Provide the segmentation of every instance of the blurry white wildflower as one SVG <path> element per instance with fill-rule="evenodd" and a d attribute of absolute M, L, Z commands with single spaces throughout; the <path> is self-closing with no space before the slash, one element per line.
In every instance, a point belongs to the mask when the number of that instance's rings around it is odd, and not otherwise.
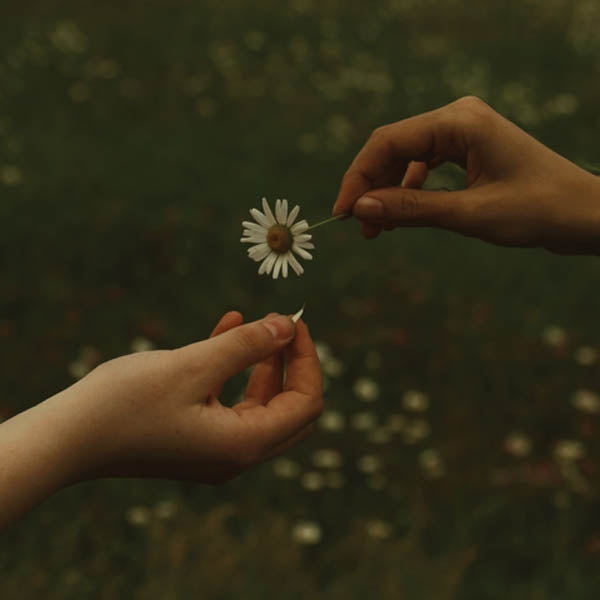
<path fill-rule="evenodd" d="M 292 538 L 297 542 L 303 544 L 317 544 L 321 540 L 322 532 L 320 525 L 313 521 L 300 521 L 295 524 L 292 530 Z"/>
<path fill-rule="evenodd" d="M 142 506 L 133 506 L 128 509 L 126 513 L 126 519 L 131 525 L 141 527 L 147 525 L 151 517 L 151 513 L 148 507 Z"/>
<path fill-rule="evenodd" d="M 357 462 L 357 467 L 361 472 L 370 474 L 376 472 L 380 470 L 382 466 L 382 462 L 379 456 L 372 454 L 367 454 L 360 457 Z"/>
<path fill-rule="evenodd" d="M 337 377 L 341 375 L 343 371 L 343 363 L 338 359 L 331 356 L 326 359 L 322 361 L 322 369 L 325 374 L 331 377 Z"/>
<path fill-rule="evenodd" d="M 377 422 L 377 417 L 374 412 L 368 411 L 364 411 L 353 414 L 351 419 L 351 423 L 353 428 L 360 431 L 366 431 L 372 429 L 376 426 Z"/>
<path fill-rule="evenodd" d="M 343 458 L 340 452 L 336 450 L 328 448 L 323 448 L 313 452 L 312 457 L 313 464 L 317 467 L 322 468 L 339 468 L 343 462 Z"/>
<path fill-rule="evenodd" d="M 390 442 L 392 437 L 390 431 L 384 427 L 379 427 L 369 432 L 367 440 L 372 443 L 379 444 L 385 444 Z"/>
<path fill-rule="evenodd" d="M 259 30 L 252 30 L 247 32 L 244 36 L 244 41 L 249 49 L 253 51 L 257 51 L 261 49 L 265 43 L 266 39 L 266 36 L 264 32 Z"/>
<path fill-rule="evenodd" d="M 76 379 L 80 379 L 84 377 L 91 369 L 81 360 L 77 360 L 70 363 L 68 367 L 69 372 L 72 377 Z"/>
<path fill-rule="evenodd" d="M 582 346 L 575 351 L 574 358 L 577 363 L 583 366 L 590 366 L 596 363 L 598 359 L 598 352 L 595 348 L 587 346 Z"/>
<path fill-rule="evenodd" d="M 17 167 L 13 165 L 5 165 L 0 167 L 0 182 L 4 183 L 7 186 L 17 186 L 23 182 L 23 175 L 21 170 Z"/>
<path fill-rule="evenodd" d="M 309 227 L 307 220 L 303 220 L 293 224 L 300 210 L 299 206 L 294 207 L 288 214 L 288 205 L 287 200 L 276 199 L 275 216 L 264 197 L 262 201 L 263 213 L 255 208 L 251 209 L 250 213 L 257 222 L 243 221 L 244 232 L 240 242 L 253 244 L 248 250 L 249 257 L 256 262 L 262 262 L 257 273 L 271 275 L 276 280 L 281 273 L 283 277 L 287 277 L 289 264 L 297 275 L 301 275 L 304 269 L 295 257 L 294 253 L 307 260 L 311 260 L 312 256 L 307 250 L 315 247 L 310 241 L 313 235 L 306 233 Z"/>
<path fill-rule="evenodd" d="M 544 328 L 542 334 L 542 339 L 547 345 L 556 347 L 564 345 L 566 341 L 566 332 L 562 328 L 555 325 L 549 325 Z"/>
<path fill-rule="evenodd" d="M 379 491 L 383 490 L 387 484 L 387 479 L 383 474 L 379 473 L 374 473 L 368 477 L 367 482 L 368 487 L 374 490 Z"/>
<path fill-rule="evenodd" d="M 330 346 L 327 343 L 320 341 L 315 342 L 315 346 L 322 368 L 324 374 L 333 377 L 339 376 L 343 371 L 343 363 L 332 354 Z"/>
<path fill-rule="evenodd" d="M 329 345 L 325 342 L 319 341 L 315 341 L 314 345 L 319 359 L 321 362 L 331 357 L 331 350 Z"/>
<path fill-rule="evenodd" d="M 83 53 L 87 48 L 87 39 L 75 22 L 69 20 L 65 20 L 57 23 L 55 30 L 48 35 L 54 46 L 61 51 L 67 53 Z"/>
<path fill-rule="evenodd" d="M 392 532 L 392 528 L 391 524 L 385 521 L 378 519 L 374 519 L 366 522 L 366 530 L 368 535 L 375 538 L 384 539 L 390 537 Z"/>
<path fill-rule="evenodd" d="M 95 367 L 100 363 L 101 356 L 98 350 L 92 346 L 83 346 L 80 350 L 79 355 L 75 361 L 71 362 L 68 366 L 69 373 L 76 379 L 81 379 Z"/>
<path fill-rule="evenodd" d="M 428 437 L 431 433 L 431 428 L 429 423 L 423 419 L 414 419 L 407 424 L 403 431 L 403 441 L 408 444 L 414 444 Z"/>
<path fill-rule="evenodd" d="M 345 416 L 341 413 L 337 411 L 332 410 L 324 411 L 318 421 L 319 426 L 324 429 L 328 431 L 337 432 L 342 431 L 345 427 Z"/>
<path fill-rule="evenodd" d="M 345 483 L 345 479 L 343 474 L 339 471 L 330 471 L 325 474 L 326 485 L 330 488 L 335 489 L 340 489 Z"/>
<path fill-rule="evenodd" d="M 591 414 L 600 412 L 600 395 L 588 389 L 578 389 L 572 397 L 572 404 L 576 409 L 586 413 L 591 413 Z"/>
<path fill-rule="evenodd" d="M 379 394 L 379 386 L 372 378 L 363 377 L 356 380 L 353 386 L 354 394 L 360 399 L 366 402 L 372 402 L 376 400 Z"/>
<path fill-rule="evenodd" d="M 385 428 L 389 431 L 393 433 L 400 433 L 404 431 L 408 423 L 407 419 L 404 415 L 400 414 L 390 414 L 387 418 L 385 424 Z"/>
<path fill-rule="evenodd" d="M 135 353 L 149 351 L 154 349 L 154 345 L 153 342 L 146 338 L 141 336 L 138 336 L 133 339 L 130 345 L 131 351 Z"/>
<path fill-rule="evenodd" d="M 427 410 L 429 406 L 429 401 L 427 396 L 423 392 L 416 390 L 408 390 L 403 394 L 402 403 L 404 409 L 410 412 L 423 412 Z"/>
<path fill-rule="evenodd" d="M 424 450 L 419 454 L 418 461 L 420 466 L 428 477 L 435 478 L 442 476 L 444 473 L 444 466 L 441 458 L 437 450 L 430 448 Z"/>
<path fill-rule="evenodd" d="M 532 447 L 530 439 L 522 433 L 510 433 L 505 439 L 503 445 L 505 451 L 509 454 L 515 457 L 524 457 L 530 454 Z"/>
<path fill-rule="evenodd" d="M 284 457 L 279 457 L 273 461 L 273 470 L 276 476 L 289 479 L 297 477 L 299 474 L 301 469 L 298 463 L 288 458 Z"/>
<path fill-rule="evenodd" d="M 301 484 L 306 490 L 313 491 L 317 491 L 325 486 L 325 478 L 323 474 L 317 471 L 309 471 L 304 473 L 301 479 Z"/>
<path fill-rule="evenodd" d="M 560 462 L 571 462 L 583 458 L 585 455 L 585 449 L 582 443 L 577 440 L 560 440 L 555 444 L 553 453 L 556 460 Z"/>
<path fill-rule="evenodd" d="M 156 517 L 160 519 L 167 520 L 172 519 L 175 515 L 178 509 L 178 506 L 176 502 L 172 500 L 162 500 L 157 503 L 154 508 L 154 513 Z"/>

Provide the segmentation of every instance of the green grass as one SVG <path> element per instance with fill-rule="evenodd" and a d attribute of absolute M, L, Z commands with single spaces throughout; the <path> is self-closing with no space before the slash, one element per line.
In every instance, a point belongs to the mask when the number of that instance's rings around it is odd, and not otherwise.
<path fill-rule="evenodd" d="M 267 462 L 222 488 L 156 481 L 103 481 L 84 484 L 59 493 L 4 534 L 0 546 L 0 594 L 4 598 L 324 598 L 588 599 L 600 591 L 597 563 L 600 541 L 598 416 L 577 412 L 570 401 L 576 389 L 599 390 L 598 365 L 582 366 L 572 356 L 582 346 L 598 347 L 600 338 L 598 258 L 557 256 L 541 251 L 496 248 L 451 233 L 402 229 L 365 243 L 352 220 L 315 230 L 316 255 L 303 277 L 276 282 L 258 277 L 239 240 L 241 221 L 261 197 L 287 197 L 311 223 L 328 217 L 343 172 L 373 128 L 444 104 L 462 95 L 476 94 L 559 152 L 573 160 L 600 163 L 597 71 L 600 48 L 593 24 L 600 18 L 595 2 L 466 3 L 325 1 L 83 2 L 47 1 L 0 7 L 0 218 L 5 227 L 0 242 L 1 411 L 6 417 L 73 383 L 68 367 L 88 345 L 104 360 L 130 351 L 131 340 L 142 335 L 159 347 L 172 347 L 205 337 L 222 312 L 237 308 L 250 320 L 273 310 L 293 312 L 306 300 L 305 318 L 316 340 L 327 343 L 345 368 L 328 382 L 326 406 L 347 416 L 369 409 L 383 422 L 391 413 L 413 418 L 402 406 L 402 394 L 412 388 L 428 394 L 431 435 L 412 444 L 396 433 L 383 445 L 350 427 L 337 434 L 321 429 L 288 456 L 310 472 L 312 451 L 328 446 L 342 452 L 344 487 L 310 492 L 296 479 L 278 479 Z M 579 479 L 561 471 L 552 454 L 558 439 L 581 439 L 588 455 L 575 465 Z M 290 531 L 299 518 L 319 522 L 324 535 L 315 547 L 294 543 Z M 518 460 L 504 452 L 504 440 L 510 432 L 522 432 L 532 440 L 532 453 Z M 426 448 L 436 448 L 446 469 L 442 478 L 427 478 L 418 457 Z M 353 395 L 353 387 L 358 376 L 371 377 L 379 386 L 379 399 L 368 405 Z M 362 455 L 376 453 L 384 463 L 379 479 L 361 473 L 355 464 Z M 449 166 L 433 174 L 427 186 L 459 187 L 462 176 Z M 367 523 L 375 518 L 388 522 L 392 533 L 382 540 L 369 536 Z M 552 323 L 565 330 L 564 344 L 545 344 L 542 332 Z M 131 523 L 130 507 L 148 507 L 149 521 L 139 527 Z M 178 509 L 168 520 L 155 515 L 154 507 L 168 498 Z M 244 385 L 241 376 L 225 388 L 232 401 Z"/>

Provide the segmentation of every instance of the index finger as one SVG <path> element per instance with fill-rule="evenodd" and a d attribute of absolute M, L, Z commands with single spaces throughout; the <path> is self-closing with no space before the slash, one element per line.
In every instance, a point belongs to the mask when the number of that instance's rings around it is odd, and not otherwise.
<path fill-rule="evenodd" d="M 306 324 L 300 320 L 296 325 L 296 334 L 294 340 L 285 350 L 288 361 L 285 384 L 282 392 L 263 405 L 254 406 L 243 411 L 240 415 L 256 430 L 260 431 L 262 435 L 261 445 L 264 445 L 264 452 L 276 445 L 285 441 L 319 417 L 322 411 L 322 385 L 320 363 Z"/>
<path fill-rule="evenodd" d="M 455 111 L 446 106 L 376 129 L 359 152 L 344 175 L 338 195 L 332 211 L 333 215 L 350 212 L 356 200 L 369 191 L 383 185 L 378 182 L 385 181 L 388 186 L 391 179 L 397 178 L 399 184 L 410 161 L 425 162 L 430 167 L 437 166 L 446 160 L 463 162 L 466 150 L 452 117 Z"/>

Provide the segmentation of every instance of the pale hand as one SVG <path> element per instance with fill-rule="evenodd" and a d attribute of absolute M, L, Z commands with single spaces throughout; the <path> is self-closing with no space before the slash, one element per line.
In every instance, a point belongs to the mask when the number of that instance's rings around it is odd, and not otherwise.
<path fill-rule="evenodd" d="M 229 312 L 221 319 L 210 339 L 173 350 L 159 350 L 124 356 L 104 363 L 69 388 L 0 425 L 0 450 L 5 457 L 0 472 L 0 525 L 5 524 L 58 489 L 79 481 L 99 477 L 151 477 L 217 483 L 230 479 L 249 466 L 279 454 L 308 435 L 322 410 L 320 363 L 306 325 L 300 320 L 295 326 L 289 317 L 278 316 L 243 325 L 241 313 Z M 243 400 L 229 409 L 217 399 L 226 380 L 255 363 Z M 287 358 L 285 382 L 283 378 L 284 353 Z"/>

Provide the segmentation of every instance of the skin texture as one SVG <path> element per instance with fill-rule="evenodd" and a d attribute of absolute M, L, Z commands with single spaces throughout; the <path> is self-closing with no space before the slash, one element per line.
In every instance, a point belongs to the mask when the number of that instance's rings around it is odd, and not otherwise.
<path fill-rule="evenodd" d="M 349 211 L 360 221 L 362 234 L 368 239 L 376 237 L 384 229 L 421 226 L 442 228 L 503 246 L 540 247 L 561 254 L 600 254 L 600 179 L 549 149 L 476 97 L 465 97 L 441 108 L 376 129 L 357 155 L 344 176 L 333 210 L 334 216 Z M 421 190 L 429 171 L 449 160 L 466 170 L 466 189 L 449 192 Z"/>
<path fill-rule="evenodd" d="M 243 325 L 241 313 L 229 312 L 222 317 L 209 339 L 173 350 L 158 350 L 119 357 L 102 364 L 69 388 L 0 425 L 0 527 L 7 525 L 55 491 L 79 481 L 101 477 L 144 477 L 189 480 L 210 484 L 222 483 L 234 477 L 248 467 L 277 455 L 305 438 L 322 412 L 321 372 L 318 358 L 307 327 L 301 320 L 295 326 L 289 317 L 271 314 L 263 320 Z M 255 364 L 242 401 L 230 408 L 218 401 L 223 385 L 229 378 Z M 264 323 L 273 325 L 280 333 L 275 338 Z M 283 376 L 284 356 L 287 361 L 285 380 Z"/>

